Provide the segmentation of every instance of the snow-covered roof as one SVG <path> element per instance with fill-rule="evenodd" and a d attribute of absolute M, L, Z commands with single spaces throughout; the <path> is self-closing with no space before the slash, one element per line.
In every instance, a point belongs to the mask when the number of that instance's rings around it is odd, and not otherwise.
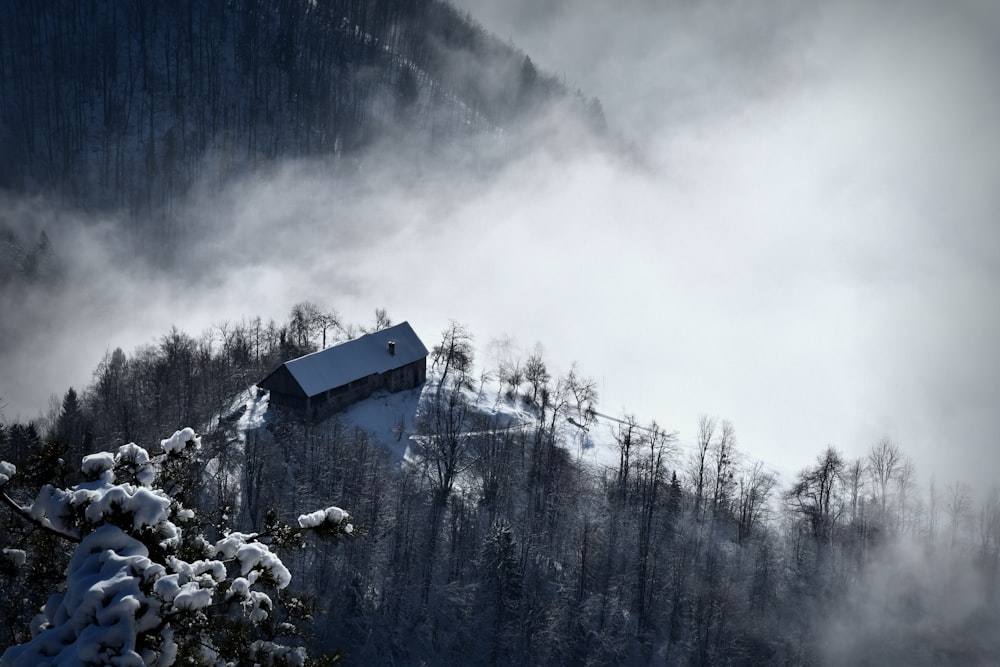
<path fill-rule="evenodd" d="M 317 352 L 286 362 L 285 366 L 307 395 L 311 397 L 328 390 L 375 373 L 383 373 L 407 365 L 427 356 L 429 352 L 407 322 L 399 324 Z M 389 351 L 389 342 L 394 342 L 394 354 Z"/>

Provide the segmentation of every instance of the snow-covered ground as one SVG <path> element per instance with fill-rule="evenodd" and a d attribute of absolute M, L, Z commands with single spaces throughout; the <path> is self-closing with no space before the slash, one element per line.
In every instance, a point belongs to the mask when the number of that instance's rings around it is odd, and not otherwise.
<path fill-rule="evenodd" d="M 419 387 L 394 393 L 380 391 L 332 416 L 322 424 L 332 425 L 334 419 L 345 425 L 363 429 L 390 452 L 392 462 L 397 466 L 409 459 L 411 447 L 416 443 L 418 413 L 436 394 L 439 377 L 430 370 L 427 382 Z M 575 460 L 598 469 L 618 466 L 619 455 L 615 434 L 621 424 L 618 417 L 600 412 L 585 426 L 582 417 L 570 408 L 563 411 L 555 422 L 561 441 Z M 539 413 L 521 396 L 513 400 L 504 394 L 497 383 L 488 380 L 479 383 L 474 390 L 464 389 L 463 393 L 475 413 L 493 418 L 501 427 L 537 427 Z M 241 444 L 245 442 L 247 434 L 267 426 L 269 403 L 269 393 L 253 388 L 234 399 L 233 414 L 242 411 L 236 424 Z M 677 459 L 686 456 L 686 446 L 678 444 Z"/>
<path fill-rule="evenodd" d="M 341 412 L 336 417 L 342 422 L 365 430 L 390 451 L 394 463 L 400 465 L 410 459 L 411 448 L 416 444 L 416 424 L 420 410 L 430 402 L 437 391 L 439 376 L 431 369 L 426 383 L 420 387 L 396 393 L 379 392 Z M 562 441 L 576 460 L 600 468 L 617 464 L 618 453 L 613 434 L 616 422 L 601 418 L 587 427 L 581 427 L 581 418 L 569 410 L 557 418 L 556 425 Z M 474 390 L 462 389 L 473 413 L 490 418 L 502 428 L 537 427 L 538 413 L 521 397 L 512 399 L 505 395 L 495 381 L 486 380 L 479 382 Z"/>
<path fill-rule="evenodd" d="M 335 419 L 342 424 L 364 430 L 389 451 L 392 463 L 398 467 L 411 460 L 411 452 L 418 440 L 416 425 L 421 408 L 427 405 L 437 391 L 439 374 L 431 367 L 426 383 L 416 388 L 394 393 L 380 391 L 333 416 L 323 423 L 332 427 Z M 596 405 L 596 412 L 588 422 L 571 407 L 565 409 L 556 420 L 559 440 L 574 460 L 595 470 L 616 469 L 619 463 L 619 451 L 616 436 L 624 424 L 624 416 Z M 475 413 L 490 417 L 503 427 L 533 427 L 538 425 L 538 412 L 520 395 L 515 400 L 507 396 L 495 380 L 487 378 L 476 383 L 475 389 L 464 389 L 463 393 Z M 240 445 L 244 444 L 248 434 L 265 428 L 269 417 L 269 394 L 254 387 L 234 398 L 231 415 L 239 413 L 237 428 Z M 693 434 L 681 434 L 672 443 L 667 461 L 667 468 L 682 474 L 696 449 Z M 794 472 L 769 465 L 768 469 L 784 484 L 794 478 Z M 640 421 L 638 429 L 640 435 L 646 433 L 651 424 Z M 676 433 L 670 424 L 660 424 L 663 431 Z"/>
<path fill-rule="evenodd" d="M 265 426 L 265 419 L 269 406 L 269 394 L 254 386 L 240 396 L 239 403 L 245 407 L 237 422 L 237 427 L 241 440 L 245 440 L 246 433 Z M 239 408 L 234 406 L 234 413 Z"/>
<path fill-rule="evenodd" d="M 411 443 L 411 438 L 415 433 L 415 425 L 418 411 L 427 384 L 416 388 L 395 393 L 377 392 L 367 399 L 353 405 L 333 417 L 344 423 L 364 430 L 389 450 L 392 462 L 397 465 L 404 460 Z"/>

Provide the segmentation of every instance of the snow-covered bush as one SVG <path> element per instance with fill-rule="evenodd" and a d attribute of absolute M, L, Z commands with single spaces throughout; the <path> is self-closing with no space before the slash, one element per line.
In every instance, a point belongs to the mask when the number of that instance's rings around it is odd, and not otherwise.
<path fill-rule="evenodd" d="M 67 568 L 64 589 L 52 595 L 31 625 L 32 640 L 6 650 L 0 660 L 2 666 L 53 664 L 171 665 L 180 660 L 202 664 L 305 664 L 305 652 L 296 640 L 295 612 L 285 611 L 275 619 L 278 598 L 291 582 L 291 575 L 272 548 L 274 542 L 268 534 L 232 532 L 207 540 L 192 511 L 164 489 L 184 487 L 162 475 L 176 457 L 189 457 L 201 446 L 198 436 L 189 427 L 160 442 L 164 453 L 155 456 L 131 442 L 115 451 L 86 455 L 81 466 L 85 481 L 66 489 L 45 485 L 30 505 L 20 505 L 4 493 L 3 487 L 16 473 L 14 466 L 0 461 L 0 490 L 4 503 L 30 522 L 77 545 Z M 335 507 L 315 513 L 317 519 L 300 520 L 301 528 L 335 528 L 347 533 L 352 530 L 347 513 Z M 23 564 L 25 554 L 6 550 L 4 556 Z M 288 609 L 304 609 L 294 598 Z"/>

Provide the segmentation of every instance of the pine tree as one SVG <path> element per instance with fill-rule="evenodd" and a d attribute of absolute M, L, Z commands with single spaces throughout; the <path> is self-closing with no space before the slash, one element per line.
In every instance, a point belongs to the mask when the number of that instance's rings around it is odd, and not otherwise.
<path fill-rule="evenodd" d="M 81 407 L 77 392 L 70 386 L 64 397 L 61 410 L 50 437 L 67 445 L 71 454 L 82 456 L 85 452 L 89 451 L 92 440 L 92 429 Z"/>
<path fill-rule="evenodd" d="M 192 471 L 191 456 L 200 449 L 200 439 L 190 427 L 161 442 L 163 453 L 155 456 L 131 442 L 115 451 L 84 456 L 81 469 L 84 481 L 64 489 L 46 483 L 31 504 L 22 505 L 7 493 L 17 473 L 15 465 L 0 461 L 0 499 L 13 513 L 51 537 L 76 545 L 68 564 L 63 590 L 53 595 L 31 625 L 31 639 L 8 649 L 0 659 L 3 667 L 46 663 L 168 665 L 178 662 L 213 664 L 220 660 L 246 663 L 304 665 L 307 658 L 298 624 L 312 611 L 303 599 L 286 593 L 292 577 L 273 549 L 294 543 L 305 529 L 335 536 L 353 533 L 350 515 L 335 506 L 299 517 L 297 529 L 271 521 L 262 533 L 222 532 L 209 540 L 210 528 L 199 521 L 197 513 L 179 499 L 190 486 L 181 478 Z M 14 555 L 12 565 L 21 569 L 45 554 L 20 552 Z"/>

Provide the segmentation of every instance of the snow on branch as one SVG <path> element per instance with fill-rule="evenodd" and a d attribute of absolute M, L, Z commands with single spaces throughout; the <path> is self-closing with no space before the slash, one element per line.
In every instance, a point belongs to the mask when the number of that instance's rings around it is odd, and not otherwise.
<path fill-rule="evenodd" d="M 187 446 L 191 445 L 196 449 L 200 449 L 200 438 L 197 437 L 193 429 L 189 427 L 184 429 L 177 431 L 168 439 L 161 440 L 161 446 L 166 454 L 178 453 L 184 450 Z"/>
<path fill-rule="evenodd" d="M 0 486 L 2 486 L 8 482 L 16 473 L 16 467 L 12 464 L 6 461 L 0 461 Z"/>
<path fill-rule="evenodd" d="M 350 516 L 347 512 L 340 508 L 335 506 L 331 506 L 323 510 L 319 510 L 311 513 L 300 515 L 297 520 L 300 528 L 307 529 L 338 528 L 348 534 L 352 533 L 354 529 L 353 524 L 349 522 Z"/>
<path fill-rule="evenodd" d="M 210 661 L 220 657 L 213 617 L 231 623 L 233 611 L 252 629 L 235 660 L 251 658 L 263 664 L 303 664 L 305 649 L 277 644 L 273 630 L 252 632 L 268 620 L 275 606 L 269 592 L 287 588 L 292 575 L 269 545 L 266 534 L 229 532 L 211 544 L 192 523 L 194 513 L 156 484 L 169 458 L 199 447 L 199 437 L 188 427 L 160 442 L 165 454 L 155 457 L 132 442 L 114 452 L 101 452 L 84 457 L 81 468 L 86 481 L 66 489 L 45 485 L 30 506 L 22 507 L 0 492 L 0 498 L 23 518 L 78 544 L 67 568 L 65 590 L 52 596 L 32 624 L 32 640 L 10 648 L 0 658 L 0 665 L 81 664 L 170 665 L 179 660 Z M 299 518 L 300 530 L 333 528 L 349 534 L 353 530 L 348 513 L 335 506 Z M 13 465 L 0 461 L 0 487 L 17 473 Z M 284 623 L 284 635 L 295 635 L 295 626 Z M 24 554 L 3 554 L 23 563 Z"/>

